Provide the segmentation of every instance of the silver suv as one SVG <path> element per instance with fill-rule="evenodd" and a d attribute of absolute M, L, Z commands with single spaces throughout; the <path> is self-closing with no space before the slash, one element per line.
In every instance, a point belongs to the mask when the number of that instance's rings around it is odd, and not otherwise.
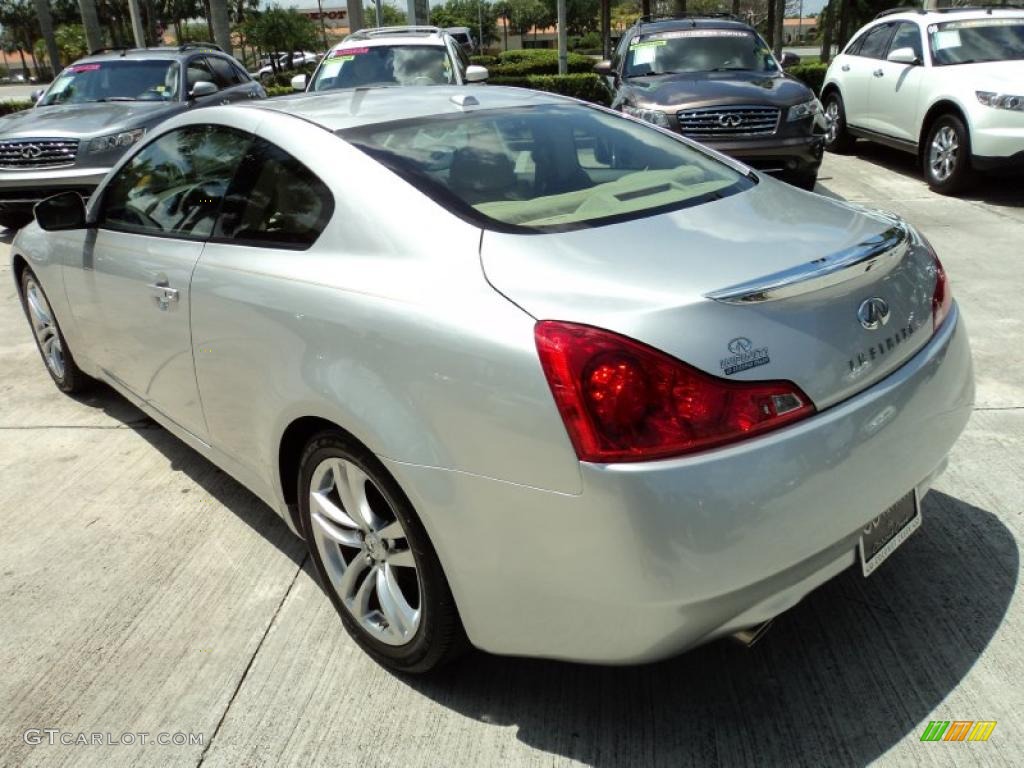
<path fill-rule="evenodd" d="M 97 51 L 62 70 L 45 92 L 39 92 L 34 108 L 0 118 L 0 226 L 18 228 L 31 220 L 33 204 L 51 195 L 70 190 L 87 197 L 126 150 L 155 125 L 187 109 L 267 97 L 265 91 L 237 61 L 212 44 L 189 44 L 178 47 Z"/>

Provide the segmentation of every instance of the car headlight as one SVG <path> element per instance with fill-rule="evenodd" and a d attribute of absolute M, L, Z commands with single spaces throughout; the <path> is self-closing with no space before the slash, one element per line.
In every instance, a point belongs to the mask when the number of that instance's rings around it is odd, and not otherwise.
<path fill-rule="evenodd" d="M 90 141 L 88 151 L 92 153 L 106 152 L 118 149 L 126 149 L 141 139 L 145 133 L 145 129 L 134 129 L 104 136 L 94 138 Z"/>
<path fill-rule="evenodd" d="M 794 121 L 803 119 L 818 114 L 822 112 L 822 106 L 820 102 L 817 98 L 812 98 L 811 100 L 791 106 L 788 111 L 787 116 L 787 121 Z"/>
<path fill-rule="evenodd" d="M 624 113 L 650 123 L 657 126 L 666 128 L 670 126 L 668 116 L 665 112 L 654 109 L 647 109 L 625 105 L 621 108 Z"/>
<path fill-rule="evenodd" d="M 1024 111 L 1024 96 L 1007 94 L 1000 94 L 995 92 L 981 91 L 976 91 L 976 95 L 980 103 L 993 108 L 1020 111 Z"/>

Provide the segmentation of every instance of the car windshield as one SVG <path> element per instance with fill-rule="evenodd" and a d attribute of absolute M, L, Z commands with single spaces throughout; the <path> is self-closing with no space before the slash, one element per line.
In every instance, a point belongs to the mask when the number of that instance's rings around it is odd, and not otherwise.
<path fill-rule="evenodd" d="M 933 62 L 937 66 L 1024 59 L 1024 18 L 987 18 L 956 21 L 930 25 L 928 30 Z"/>
<path fill-rule="evenodd" d="M 179 87 L 179 66 L 176 61 L 162 60 L 135 60 L 127 59 L 70 65 L 62 71 L 40 101 L 41 106 L 106 101 L 172 101 L 178 99 Z"/>
<path fill-rule="evenodd" d="M 322 91 L 334 89 L 377 86 L 434 85 L 456 84 L 453 67 L 444 46 L 397 45 L 393 46 L 353 47 L 332 51 L 317 72 L 311 91 Z"/>
<path fill-rule="evenodd" d="M 751 186 L 754 181 L 676 138 L 638 122 L 581 105 L 547 105 L 413 119 L 343 130 L 340 135 L 454 212 L 484 227 L 517 232 L 575 229 L 692 206 L 734 194 Z"/>
<path fill-rule="evenodd" d="M 778 72 L 778 66 L 768 47 L 758 35 L 748 31 L 733 29 L 690 29 L 637 36 L 630 43 L 626 57 L 625 77 L 634 77 L 678 73 L 726 71 Z"/>

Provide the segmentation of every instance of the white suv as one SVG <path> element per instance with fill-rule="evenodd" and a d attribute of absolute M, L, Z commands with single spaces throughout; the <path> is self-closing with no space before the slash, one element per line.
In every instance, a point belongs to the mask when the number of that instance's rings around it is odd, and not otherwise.
<path fill-rule="evenodd" d="M 825 148 L 836 153 L 849 151 L 858 136 L 917 154 L 930 187 L 948 195 L 964 188 L 975 170 L 1010 169 L 1024 170 L 1024 11 L 988 9 L 948 10 L 936 11 L 893 11 L 882 14 L 858 32 L 828 68 L 821 96 L 829 125 Z"/>

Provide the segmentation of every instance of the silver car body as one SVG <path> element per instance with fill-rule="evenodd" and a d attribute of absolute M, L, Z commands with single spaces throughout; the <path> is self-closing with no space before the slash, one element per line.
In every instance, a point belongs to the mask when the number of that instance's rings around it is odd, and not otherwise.
<path fill-rule="evenodd" d="M 12 252 L 36 271 L 82 370 L 106 381 L 185 442 L 238 479 L 294 526 L 296 438 L 321 420 L 344 428 L 381 459 L 407 494 L 436 547 L 471 642 L 488 652 L 612 663 L 650 661 L 774 617 L 853 563 L 860 528 L 914 487 L 923 496 L 969 417 L 974 397 L 968 337 L 956 306 L 934 335 L 926 297 L 900 293 L 923 267 L 924 249 L 916 239 L 888 240 L 900 228 L 892 219 L 762 178 L 752 189 L 717 202 L 624 223 L 556 234 L 516 235 L 483 230 L 444 208 L 331 131 L 345 127 L 466 109 L 463 95 L 473 94 L 482 109 L 568 103 L 562 98 L 509 88 L 435 88 L 367 91 L 207 110 L 160 125 L 160 133 L 188 123 L 213 122 L 252 132 L 283 147 L 316 172 L 335 194 L 334 216 L 311 249 L 279 251 L 219 243 L 187 243 L 98 231 L 42 232 L 34 223 L 18 234 Z M 591 323 L 638 339 L 716 375 L 730 339 L 743 336 L 768 349 L 771 363 L 734 376 L 739 380 L 792 379 L 812 398 L 820 411 L 804 421 L 740 443 L 680 458 L 606 465 L 578 461 L 538 359 L 533 330 L 538 318 Z M 770 302 L 734 303 L 754 282 L 867 248 L 898 256 L 848 282 L 807 293 Z M 856 322 L 857 300 L 885 287 L 904 297 L 897 311 L 919 329 L 894 352 Z M 163 279 L 180 292 L 180 302 L 161 312 L 147 286 Z"/>

